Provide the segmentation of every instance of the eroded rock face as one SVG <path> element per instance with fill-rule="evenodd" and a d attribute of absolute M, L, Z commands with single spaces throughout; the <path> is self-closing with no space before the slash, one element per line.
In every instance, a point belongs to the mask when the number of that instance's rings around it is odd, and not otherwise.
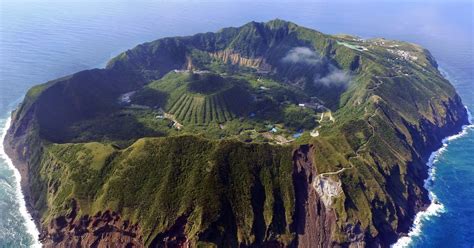
<path fill-rule="evenodd" d="M 236 65 L 254 68 L 259 68 L 268 69 L 271 67 L 264 61 L 266 60 L 262 57 L 252 58 L 247 58 L 238 53 L 235 52 L 231 50 L 225 50 L 221 51 L 218 51 L 210 54 L 213 58 L 219 59 L 225 62 L 226 63 L 230 63 Z"/>
<path fill-rule="evenodd" d="M 331 236 L 336 225 L 336 216 L 334 211 L 326 207 L 321 197 L 312 185 L 317 172 L 313 163 L 313 150 L 311 145 L 304 145 L 294 152 L 293 158 L 294 166 L 293 179 L 295 187 L 296 198 L 295 221 L 295 230 L 297 237 L 295 242 L 297 247 L 331 247 L 334 240 Z"/>
<path fill-rule="evenodd" d="M 126 220 L 122 220 L 118 213 L 111 211 L 99 212 L 93 216 L 87 216 L 77 217 L 77 205 L 74 201 L 72 205 L 71 212 L 65 216 L 60 216 L 51 221 L 49 225 L 43 229 L 40 239 L 45 247 L 135 247 L 144 247 L 140 227 L 131 223 Z"/>
<path fill-rule="evenodd" d="M 323 202 L 326 208 L 328 208 L 328 209 L 332 207 L 332 199 L 338 196 L 342 193 L 341 181 L 340 180 L 336 180 L 330 177 L 326 176 L 316 176 L 312 185 Z"/>
<path fill-rule="evenodd" d="M 157 235 L 150 245 L 150 247 L 178 248 L 189 248 L 190 244 L 185 234 L 185 229 L 187 222 L 187 216 L 181 216 L 176 220 L 175 224 L 166 231 Z"/>

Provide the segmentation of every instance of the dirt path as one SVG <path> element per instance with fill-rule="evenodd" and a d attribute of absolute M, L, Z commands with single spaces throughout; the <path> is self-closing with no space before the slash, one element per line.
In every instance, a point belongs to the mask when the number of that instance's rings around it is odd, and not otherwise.
<path fill-rule="evenodd" d="M 328 112 L 322 112 L 319 120 L 319 124 L 320 123 L 324 120 L 325 113 L 327 115 L 330 121 L 335 122 L 335 118 L 333 116 L 331 111 L 326 111 Z"/>
<path fill-rule="evenodd" d="M 317 177 L 324 177 L 332 175 L 336 175 L 341 173 L 345 171 L 345 170 L 352 169 L 355 167 L 351 160 L 356 159 L 360 159 L 361 157 L 360 153 L 363 151 L 369 142 L 375 135 L 375 127 L 371 124 L 370 119 L 374 117 L 376 114 L 378 109 L 376 109 L 372 115 L 367 118 L 367 122 L 369 126 L 372 130 L 372 133 L 370 137 L 359 147 L 355 153 L 355 155 L 350 156 L 348 159 L 349 163 L 349 167 L 345 167 L 338 170 L 339 171 L 320 173 L 322 174 L 317 175 Z M 366 108 L 365 111 L 367 112 Z"/>
<path fill-rule="evenodd" d="M 332 116 L 332 112 L 330 111 L 328 112 L 329 120 L 332 121 L 334 123 L 335 122 L 335 118 Z"/>
<path fill-rule="evenodd" d="M 320 114 L 322 115 L 321 116 L 319 122 L 320 124 L 323 120 L 324 116 L 324 112 Z"/>

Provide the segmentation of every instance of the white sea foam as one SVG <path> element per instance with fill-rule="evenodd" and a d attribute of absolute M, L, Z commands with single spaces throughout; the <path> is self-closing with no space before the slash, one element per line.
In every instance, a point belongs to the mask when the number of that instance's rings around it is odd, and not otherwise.
<path fill-rule="evenodd" d="M 42 246 L 38 239 L 39 233 L 33 220 L 30 214 L 27 210 L 24 196 L 22 192 L 20 183 L 21 177 L 20 173 L 14 166 L 12 161 L 5 152 L 3 142 L 5 138 L 7 131 L 10 126 L 11 122 L 11 118 L 8 118 L 3 129 L 1 134 L 0 145 L 0 158 L 5 160 L 9 167 L 13 170 L 14 174 L 15 188 L 17 200 L 19 204 L 19 210 L 21 214 L 25 220 L 24 224 L 26 228 L 28 233 L 32 236 L 33 240 L 31 247 L 40 247 Z"/>
<path fill-rule="evenodd" d="M 466 108 L 468 115 L 469 125 L 463 126 L 462 131 L 454 135 L 444 138 L 442 142 L 442 147 L 437 150 L 430 155 L 427 165 L 428 167 L 428 178 L 424 182 L 424 186 L 429 192 L 429 196 L 431 203 L 425 211 L 421 211 L 416 214 L 415 219 L 413 225 L 408 234 L 408 236 L 402 237 L 391 247 L 396 248 L 408 247 L 412 242 L 414 237 L 420 236 L 422 232 L 422 228 L 423 224 L 426 220 L 430 220 L 433 216 L 438 216 L 444 212 L 445 208 L 443 204 L 438 200 L 435 194 L 431 191 L 432 185 L 435 179 L 436 171 L 436 167 L 434 166 L 438 160 L 439 156 L 446 151 L 449 143 L 450 142 L 459 138 L 467 134 L 469 129 L 473 129 L 474 127 L 472 116 L 468 108 Z"/>

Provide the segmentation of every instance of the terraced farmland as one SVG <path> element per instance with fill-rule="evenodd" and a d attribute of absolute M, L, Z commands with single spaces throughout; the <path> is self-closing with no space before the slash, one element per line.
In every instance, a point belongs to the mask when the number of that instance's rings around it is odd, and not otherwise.
<path fill-rule="evenodd" d="M 180 96 L 169 107 L 168 112 L 176 116 L 177 119 L 184 124 L 190 124 L 205 125 L 213 122 L 217 122 L 219 123 L 229 121 L 248 112 L 250 104 L 250 96 L 248 93 L 237 87 L 233 87 L 225 91 L 210 95 L 205 95 L 185 93 Z"/>

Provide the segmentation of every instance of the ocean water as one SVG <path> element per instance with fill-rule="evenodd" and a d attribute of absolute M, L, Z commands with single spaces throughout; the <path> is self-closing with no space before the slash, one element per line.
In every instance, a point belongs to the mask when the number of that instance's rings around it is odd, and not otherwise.
<path fill-rule="evenodd" d="M 117 0 L 111 1 L 0 0 L 0 135 L 4 134 L 10 113 L 21 100 L 28 88 L 36 84 L 81 70 L 103 66 L 108 59 L 122 51 L 144 42 L 167 36 L 188 35 L 200 32 L 214 31 L 227 26 L 238 26 L 250 21 L 265 21 L 276 18 L 284 19 L 331 34 L 344 33 L 354 34 L 364 38 L 379 37 L 403 40 L 418 43 L 429 49 L 436 58 L 445 74 L 455 86 L 467 107 L 474 110 L 474 10 L 472 1 L 458 2 L 423 1 L 395 2 L 315 2 L 232 2 L 219 1 L 200 3 L 193 1 L 170 2 Z M 474 129 L 468 126 L 463 134 L 447 140 L 444 147 L 434 155 L 431 164 L 432 176 L 427 185 L 440 204 L 432 205 L 426 213 L 419 215 L 417 224 L 408 237 L 396 244 L 405 247 L 472 247 L 474 243 L 474 192 Z M 0 151 L 0 247 L 28 247 L 38 245 L 36 238 L 37 232 L 25 211 L 18 185 L 18 173 L 12 168 L 9 160 Z"/>

